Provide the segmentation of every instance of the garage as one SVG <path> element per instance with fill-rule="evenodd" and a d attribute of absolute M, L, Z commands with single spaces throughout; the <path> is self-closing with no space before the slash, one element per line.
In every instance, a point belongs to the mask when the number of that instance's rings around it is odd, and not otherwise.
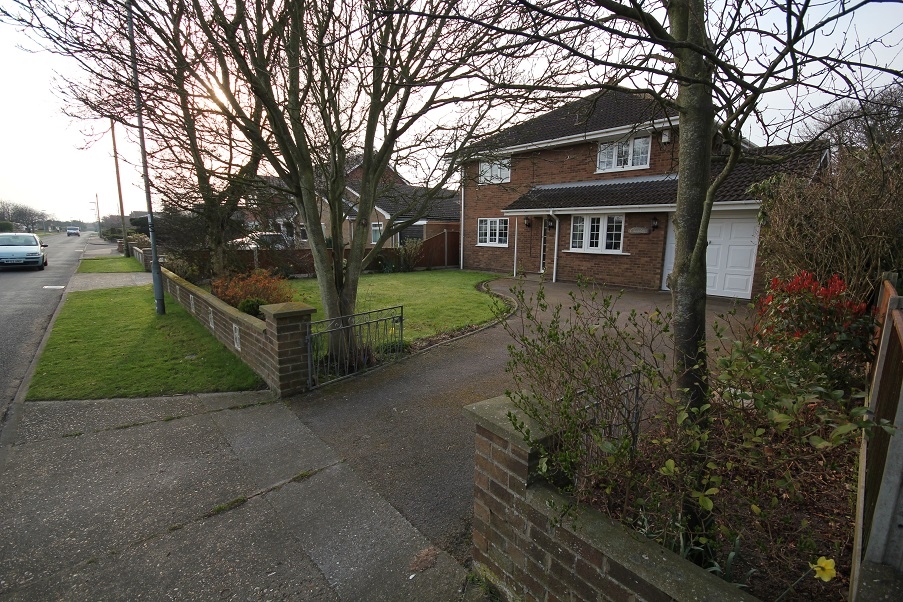
<path fill-rule="evenodd" d="M 758 240 L 758 225 L 755 212 L 728 212 L 713 212 L 708 228 L 707 269 L 707 295 L 747 299 L 751 298 Z M 667 291 L 667 278 L 673 269 L 675 256 L 674 230 L 669 221 L 666 245 L 662 286 Z"/>

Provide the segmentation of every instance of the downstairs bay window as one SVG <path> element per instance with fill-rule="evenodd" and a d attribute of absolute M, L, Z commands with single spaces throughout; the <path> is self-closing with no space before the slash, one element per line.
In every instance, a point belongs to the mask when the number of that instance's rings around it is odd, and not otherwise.
<path fill-rule="evenodd" d="M 508 242 L 508 218 L 478 218 L 478 231 L 477 244 L 485 246 L 507 246 Z"/>
<path fill-rule="evenodd" d="M 623 252 L 624 215 L 573 215 L 571 221 L 570 250 L 576 252 L 619 253 Z"/>

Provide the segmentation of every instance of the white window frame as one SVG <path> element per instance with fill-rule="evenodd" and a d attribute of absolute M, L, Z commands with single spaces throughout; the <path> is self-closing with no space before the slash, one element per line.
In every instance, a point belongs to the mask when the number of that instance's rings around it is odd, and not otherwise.
<path fill-rule="evenodd" d="M 624 139 L 600 141 L 597 156 L 597 173 L 610 172 L 650 168 L 651 144 L 651 134 L 638 134 Z M 642 153 L 638 153 L 638 145 L 641 145 L 645 142 L 645 158 Z"/>
<path fill-rule="evenodd" d="M 509 227 L 509 218 L 478 218 L 477 239 L 477 246 L 484 246 L 507 247 L 510 232 Z M 500 236 L 504 230 L 504 237 Z"/>
<path fill-rule="evenodd" d="M 382 230 L 383 226 L 382 222 L 371 222 L 370 231 L 371 245 L 376 245 L 379 239 L 382 234 Z"/>
<path fill-rule="evenodd" d="M 492 161 L 479 161 L 479 172 L 478 183 L 482 185 L 491 184 L 510 183 L 511 159 L 509 158 Z"/>
<path fill-rule="evenodd" d="M 623 249 L 626 218 L 624 214 L 583 214 L 571 216 L 570 237 L 570 247 L 568 251 L 582 253 L 613 254 L 626 254 Z M 617 235 L 617 239 L 609 240 L 609 231 Z"/>

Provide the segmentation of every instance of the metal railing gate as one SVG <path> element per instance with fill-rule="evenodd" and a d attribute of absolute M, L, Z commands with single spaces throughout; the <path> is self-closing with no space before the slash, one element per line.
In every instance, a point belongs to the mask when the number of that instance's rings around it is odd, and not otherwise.
<path fill-rule="evenodd" d="M 307 338 L 308 354 L 308 388 L 311 389 L 337 379 L 372 368 L 380 363 L 396 358 L 404 352 L 403 333 L 403 305 L 340 317 L 311 323 Z"/>

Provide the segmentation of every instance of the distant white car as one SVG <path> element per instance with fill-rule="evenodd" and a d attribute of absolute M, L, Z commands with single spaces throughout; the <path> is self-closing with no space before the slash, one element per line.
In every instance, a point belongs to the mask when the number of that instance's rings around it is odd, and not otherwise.
<path fill-rule="evenodd" d="M 43 270 L 48 264 L 45 250 L 48 245 L 44 244 L 37 235 L 29 233 L 2 233 L 0 237 L 0 267 L 12 267 L 25 266 L 35 267 L 39 270 Z"/>
<path fill-rule="evenodd" d="M 266 232 L 261 233 L 254 233 L 249 236 L 231 241 L 230 246 L 236 249 L 243 250 L 265 249 L 282 250 L 292 248 L 286 237 L 282 233 Z"/>
<path fill-rule="evenodd" d="M 68 226 L 66 232 L 67 230 L 67 237 L 73 235 L 81 237 L 80 236 L 80 228 L 76 226 Z"/>

